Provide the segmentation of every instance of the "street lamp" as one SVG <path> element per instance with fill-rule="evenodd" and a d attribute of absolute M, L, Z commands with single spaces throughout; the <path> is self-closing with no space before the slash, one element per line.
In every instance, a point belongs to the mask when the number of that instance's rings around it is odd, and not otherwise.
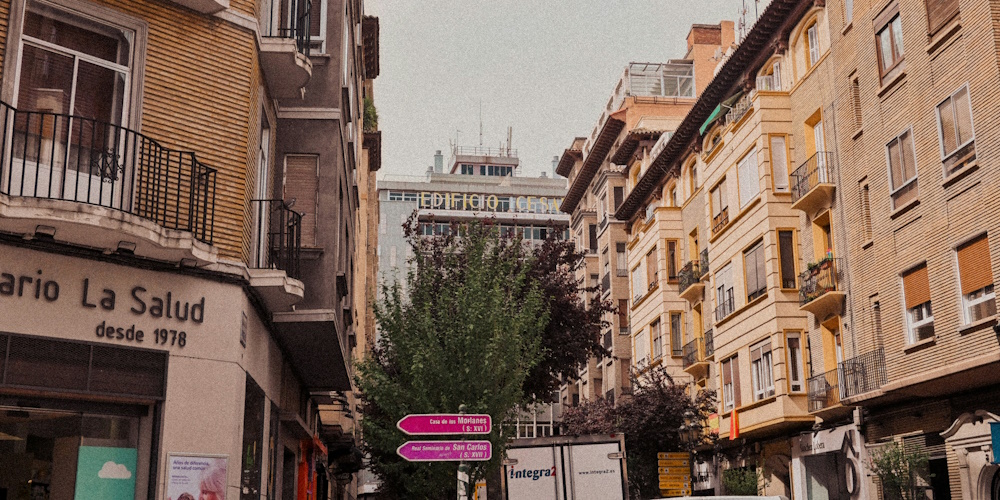
<path fill-rule="evenodd" d="M 694 448 L 698 441 L 700 432 L 700 427 L 694 424 L 695 414 L 690 410 L 686 410 L 683 414 L 683 422 L 678 429 L 678 437 L 682 444 L 686 445 L 687 448 L 692 449 Z"/>

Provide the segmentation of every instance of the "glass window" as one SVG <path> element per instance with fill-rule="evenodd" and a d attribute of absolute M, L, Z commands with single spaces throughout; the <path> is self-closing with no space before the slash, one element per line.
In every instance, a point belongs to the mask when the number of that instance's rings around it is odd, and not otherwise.
<path fill-rule="evenodd" d="M 734 356 L 721 362 L 722 392 L 723 411 L 728 412 L 740 405 L 738 357 Z"/>
<path fill-rule="evenodd" d="M 957 256 L 964 314 L 964 320 L 966 324 L 973 323 L 994 316 L 997 312 L 988 240 L 987 236 L 983 235 L 957 248 Z"/>
<path fill-rule="evenodd" d="M 925 263 L 906 272 L 902 275 L 905 303 L 907 326 L 907 341 L 911 344 L 934 336 L 933 313 L 932 314 L 928 271 Z"/>
<path fill-rule="evenodd" d="M 658 285 L 658 266 L 656 248 L 653 248 L 650 252 L 646 254 L 647 284 L 649 290 L 651 290 Z"/>
<path fill-rule="evenodd" d="M 894 210 L 917 198 L 917 170 L 911 130 L 909 128 L 887 144 L 887 158 L 889 169 L 891 195 Z"/>
<path fill-rule="evenodd" d="M 716 308 L 715 316 L 717 322 L 723 319 L 734 311 L 734 296 L 732 282 L 732 264 L 726 264 L 722 269 L 715 274 Z"/>
<path fill-rule="evenodd" d="M 674 240 L 667 240 L 666 245 L 667 273 L 668 279 L 672 281 L 677 280 L 678 260 L 678 242 Z"/>
<path fill-rule="evenodd" d="M 720 231 L 728 222 L 728 194 L 726 190 L 726 186 L 725 177 L 710 191 L 710 202 L 713 216 L 712 223 L 713 233 Z"/>
<path fill-rule="evenodd" d="M 804 367 L 802 351 L 801 338 L 800 333 L 789 333 L 786 338 L 787 356 L 787 367 L 790 392 L 804 392 Z"/>
<path fill-rule="evenodd" d="M 807 54 L 806 67 L 810 68 L 818 62 L 820 55 L 820 48 L 818 32 L 818 26 L 815 22 L 806 30 L 807 40 Z"/>
<path fill-rule="evenodd" d="M 662 338 L 660 322 L 657 318 L 650 326 L 650 333 L 652 344 L 652 358 L 654 361 L 661 358 L 663 353 Z"/>
<path fill-rule="evenodd" d="M 672 356 L 683 356 L 683 347 L 682 312 L 670 312 L 671 346 L 671 352 Z"/>
<path fill-rule="evenodd" d="M 964 157 L 974 156 L 975 150 L 972 115 L 967 86 L 964 86 L 937 106 L 937 112 L 942 158 L 946 160 L 945 175 L 949 175 L 957 166 L 964 164 L 964 158 L 956 158 L 951 162 L 946 161 L 953 155 Z"/>
<path fill-rule="evenodd" d="M 878 48 L 877 52 L 879 57 L 880 73 L 883 80 L 889 79 L 895 76 L 900 70 L 899 63 L 903 60 L 904 56 L 903 40 L 900 17 L 897 10 L 896 14 L 877 31 Z"/>
<path fill-rule="evenodd" d="M 786 140 L 785 136 L 779 135 L 770 136 L 770 153 L 773 178 L 772 179 L 774 192 L 788 192 L 790 188 L 789 183 L 787 152 Z"/>
<path fill-rule="evenodd" d="M 632 285 L 633 301 L 637 301 L 645 295 L 647 291 L 645 279 L 645 271 L 641 263 L 632 270 L 632 280 L 631 278 Z"/>
<path fill-rule="evenodd" d="M 773 379 L 773 368 L 770 339 L 751 348 L 751 370 L 754 401 L 758 401 L 775 395 Z"/>
<path fill-rule="evenodd" d="M 744 158 L 740 160 L 738 166 L 739 192 L 741 209 L 749 204 L 759 193 L 759 174 L 756 153 L 756 149 L 752 149 Z"/>
<path fill-rule="evenodd" d="M 796 277 L 794 233 L 792 230 L 778 230 L 778 246 L 780 266 L 780 270 L 781 288 L 788 289 L 792 289 L 796 288 Z"/>
<path fill-rule="evenodd" d="M 763 240 L 759 241 L 748 250 L 744 252 L 744 271 L 746 278 L 746 290 L 748 303 L 762 296 L 766 293 L 766 276 L 764 258 L 764 249 Z"/>
<path fill-rule="evenodd" d="M 617 276 L 625 276 L 627 268 L 627 262 L 626 243 L 618 242 L 616 245 L 616 254 Z"/>

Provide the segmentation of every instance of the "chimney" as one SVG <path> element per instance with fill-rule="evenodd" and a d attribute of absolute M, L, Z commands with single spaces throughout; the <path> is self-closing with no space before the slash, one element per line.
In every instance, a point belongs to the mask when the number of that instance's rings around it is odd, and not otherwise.
<path fill-rule="evenodd" d="M 434 156 L 434 171 L 437 173 L 443 173 L 443 155 L 441 150 L 437 150 Z"/>
<path fill-rule="evenodd" d="M 729 47 L 735 43 L 735 25 L 734 21 L 724 20 L 720 21 L 721 31 L 721 41 L 720 46 L 722 46 L 724 51 Z"/>
<path fill-rule="evenodd" d="M 557 175 L 556 170 L 557 170 L 560 158 L 559 156 L 553 156 L 552 165 L 552 173 L 551 171 L 552 178 L 557 178 Z"/>
<path fill-rule="evenodd" d="M 544 179 L 549 177 L 548 176 L 546 172 L 542 171 L 539 177 Z"/>

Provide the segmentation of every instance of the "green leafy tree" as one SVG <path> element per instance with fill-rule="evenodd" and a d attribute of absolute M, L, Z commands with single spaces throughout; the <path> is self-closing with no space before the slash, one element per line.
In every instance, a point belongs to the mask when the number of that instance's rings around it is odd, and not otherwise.
<path fill-rule="evenodd" d="M 693 398 L 686 385 L 676 384 L 664 368 L 658 366 L 650 369 L 640 376 L 633 376 L 631 393 L 621 398 L 613 405 L 602 398 L 585 401 L 580 406 L 564 410 L 562 424 L 564 433 L 575 435 L 616 432 L 625 433 L 626 451 L 630 491 L 639 498 L 654 498 L 659 496 L 657 453 L 689 450 L 705 441 L 705 422 L 716 406 L 715 391 L 701 390 Z"/>
<path fill-rule="evenodd" d="M 918 484 L 918 477 L 927 473 L 929 457 L 926 453 L 920 451 L 908 449 L 896 441 L 878 448 L 871 450 L 869 468 L 879 479 L 884 497 L 888 500 L 913 500 L 919 497 Z"/>
<path fill-rule="evenodd" d="M 755 464 L 742 467 L 736 467 L 728 469 L 722 471 L 722 481 L 726 494 L 733 495 L 740 495 L 753 496 L 758 495 L 762 478 L 760 469 Z"/>
<path fill-rule="evenodd" d="M 362 392 L 364 442 L 372 470 L 380 477 L 382 498 L 429 499 L 455 498 L 457 463 L 409 463 L 397 456 L 396 449 L 408 439 L 396 426 L 397 420 L 410 413 L 456 413 L 464 403 L 469 413 L 490 413 L 495 427 L 488 437 L 493 447 L 493 461 L 472 463 L 469 473 L 472 483 L 499 465 L 507 445 L 500 435 L 500 424 L 514 416 L 517 406 L 527 402 L 523 389 L 528 373 L 541 359 L 541 337 L 549 318 L 539 288 L 528 280 L 530 261 L 519 241 L 501 237 L 495 228 L 477 222 L 463 228 L 461 237 L 422 238 L 412 221 L 405 227 L 408 240 L 414 249 L 414 267 L 407 277 L 408 297 L 397 283 L 383 288 L 383 301 L 374 306 L 381 336 L 371 357 L 359 365 L 358 384 Z"/>

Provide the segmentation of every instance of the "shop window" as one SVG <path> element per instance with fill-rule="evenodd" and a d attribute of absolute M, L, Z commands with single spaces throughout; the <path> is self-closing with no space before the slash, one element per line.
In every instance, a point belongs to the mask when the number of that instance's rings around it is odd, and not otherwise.
<path fill-rule="evenodd" d="M 747 298 L 748 303 L 766 294 L 767 285 L 766 282 L 765 261 L 763 240 L 760 240 L 749 249 L 744 252 L 744 269 Z"/>
<path fill-rule="evenodd" d="M 957 255 L 965 323 L 968 324 L 994 316 L 997 312 L 989 249 L 989 243 L 986 235 L 983 235 L 957 248 Z"/>
<path fill-rule="evenodd" d="M 241 498 L 248 499 L 259 499 L 262 474 L 262 458 L 264 434 L 265 400 L 265 393 L 256 382 L 247 373 L 245 387 L 244 414 L 242 448 Z"/>
<path fill-rule="evenodd" d="M 751 347 L 750 353 L 752 384 L 754 397 L 754 401 L 758 401 L 775 395 L 773 376 L 773 368 L 770 339 Z"/>
<path fill-rule="evenodd" d="M 933 337 L 934 333 L 933 315 L 932 311 L 928 272 L 926 264 L 922 264 L 902 274 L 905 301 L 907 332 L 907 343 L 913 343 Z"/>
<path fill-rule="evenodd" d="M 907 129 L 886 145 L 892 203 L 893 209 L 901 207 L 914 200 L 918 197 L 917 170 L 911 129 Z"/>
<path fill-rule="evenodd" d="M 898 5 L 894 5 L 878 16 L 875 21 L 878 60 L 881 78 L 883 82 L 889 81 L 903 70 L 904 55 L 903 36 Z"/>
<path fill-rule="evenodd" d="M 962 87 L 939 104 L 936 109 L 939 134 L 941 155 L 944 165 L 944 175 L 948 176 L 962 166 L 976 158 L 975 137 L 973 127 L 972 110 L 969 98 L 968 85 Z"/>

